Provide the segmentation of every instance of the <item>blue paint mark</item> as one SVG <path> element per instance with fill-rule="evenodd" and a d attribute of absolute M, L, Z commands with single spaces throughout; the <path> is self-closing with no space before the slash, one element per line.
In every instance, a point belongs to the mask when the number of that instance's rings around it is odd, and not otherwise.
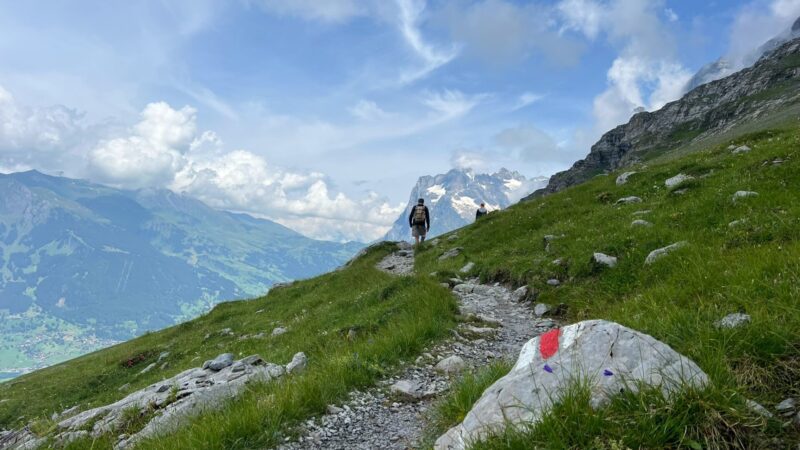
<path fill-rule="evenodd" d="M 544 366 L 544 370 L 549 373 L 553 373 L 553 369 L 548 365 L 546 363 Z"/>
<path fill-rule="evenodd" d="M 613 374 L 610 370 L 606 369 L 605 369 L 603 373 L 604 376 L 608 377 L 613 376 Z"/>

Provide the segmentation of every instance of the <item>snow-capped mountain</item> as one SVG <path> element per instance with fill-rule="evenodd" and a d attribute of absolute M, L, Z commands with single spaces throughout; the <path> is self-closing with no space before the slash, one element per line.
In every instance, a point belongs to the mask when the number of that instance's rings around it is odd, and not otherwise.
<path fill-rule="evenodd" d="M 705 65 L 692 77 L 684 88 L 684 92 L 688 92 L 699 86 L 725 77 L 754 64 L 759 58 L 777 48 L 784 43 L 796 38 L 800 36 L 800 17 L 794 23 L 791 28 L 785 30 L 744 57 L 739 61 L 735 63 L 724 58 L 720 58 L 716 61 Z"/>
<path fill-rule="evenodd" d="M 395 241 L 407 240 L 411 239 L 408 217 L 412 208 L 419 198 L 423 198 L 430 211 L 431 217 L 431 229 L 428 236 L 433 237 L 461 227 L 474 221 L 476 211 L 482 201 L 490 211 L 504 208 L 517 201 L 523 196 L 547 184 L 547 178 L 543 177 L 528 179 L 517 172 L 503 169 L 493 174 L 477 174 L 470 169 L 454 169 L 444 174 L 420 177 L 410 194 L 408 205 L 387 234 L 384 239 Z"/>

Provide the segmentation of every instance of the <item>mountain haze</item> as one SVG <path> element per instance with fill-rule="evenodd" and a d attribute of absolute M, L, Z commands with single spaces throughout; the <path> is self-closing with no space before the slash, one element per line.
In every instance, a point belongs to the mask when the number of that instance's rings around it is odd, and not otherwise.
<path fill-rule="evenodd" d="M 220 301 L 263 294 L 274 283 L 312 276 L 335 268 L 350 257 L 361 245 L 314 241 L 273 222 L 213 209 L 198 200 L 166 190 L 123 191 L 83 181 L 49 176 L 35 171 L 0 176 L 0 314 L 3 318 L 0 330 L 4 338 L 0 353 L 0 371 L 36 367 L 76 355 L 117 340 L 128 339 L 146 330 L 158 329 L 193 317 Z"/>

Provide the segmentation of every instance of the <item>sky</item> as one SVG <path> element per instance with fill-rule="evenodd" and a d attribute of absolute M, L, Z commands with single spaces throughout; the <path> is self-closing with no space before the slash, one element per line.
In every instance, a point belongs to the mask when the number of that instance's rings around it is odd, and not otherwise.
<path fill-rule="evenodd" d="M 318 239 L 369 241 L 381 237 L 400 213 L 417 178 L 463 167 L 487 173 L 505 166 L 529 177 L 549 176 L 585 156 L 602 133 L 627 121 L 637 107 L 654 110 L 680 97 L 690 76 L 705 64 L 725 56 L 734 66 L 744 64 L 757 46 L 789 27 L 800 14 L 800 0 L 232 0 L 144 0 L 0 1 L 0 173 L 36 169 L 46 173 L 84 179 L 126 189 L 166 188 L 198 198 L 213 206 L 273 220 Z"/>

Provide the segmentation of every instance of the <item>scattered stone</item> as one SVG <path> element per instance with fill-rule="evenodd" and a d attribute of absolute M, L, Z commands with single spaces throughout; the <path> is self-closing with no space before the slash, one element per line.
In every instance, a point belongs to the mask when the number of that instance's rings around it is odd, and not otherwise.
<path fill-rule="evenodd" d="M 790 412 L 796 409 L 796 400 L 793 398 L 787 398 L 776 405 L 776 409 L 779 413 L 783 413 Z"/>
<path fill-rule="evenodd" d="M 635 227 L 638 226 L 646 227 L 650 227 L 654 224 L 645 220 L 639 219 L 638 219 L 631 222 L 631 226 Z"/>
<path fill-rule="evenodd" d="M 450 241 L 454 241 L 458 239 L 458 234 L 456 233 L 457 234 L 453 234 L 449 236 L 448 236 L 447 240 Z"/>
<path fill-rule="evenodd" d="M 404 379 L 396 382 L 390 387 L 390 391 L 395 394 L 408 400 L 418 400 L 424 397 L 422 387 L 418 381 Z"/>
<path fill-rule="evenodd" d="M 219 354 L 216 358 L 210 360 L 203 364 L 203 369 L 208 369 L 214 371 L 219 371 L 233 364 L 234 358 L 233 354 L 229 353 Z"/>
<path fill-rule="evenodd" d="M 640 210 L 632 213 L 633 216 L 639 216 L 649 214 L 653 211 L 650 210 Z"/>
<path fill-rule="evenodd" d="M 629 197 L 624 197 L 617 200 L 615 204 L 626 204 L 641 203 L 642 199 L 640 197 L 634 196 L 627 196 Z"/>
<path fill-rule="evenodd" d="M 745 145 L 741 145 L 743 146 L 735 147 L 732 151 L 733 154 L 742 154 L 747 153 L 751 151 L 750 147 Z"/>
<path fill-rule="evenodd" d="M 561 284 L 559 280 L 557 279 L 548 279 L 546 283 L 547 283 L 547 285 L 555 287 L 560 285 Z"/>
<path fill-rule="evenodd" d="M 158 358 L 156 362 L 160 362 L 167 358 L 170 354 L 171 353 L 167 351 L 163 351 L 165 352 L 160 353 Z"/>
<path fill-rule="evenodd" d="M 444 252 L 439 258 L 440 261 L 456 257 L 461 254 L 461 252 L 463 249 L 459 247 L 455 247 Z"/>
<path fill-rule="evenodd" d="M 63 411 L 60 413 L 55 413 L 50 417 L 54 421 L 66 418 L 71 416 L 74 415 L 80 411 L 80 407 L 77 405 Z"/>
<path fill-rule="evenodd" d="M 748 408 L 753 412 L 767 418 L 772 418 L 773 414 L 767 410 L 764 406 L 752 400 L 747 399 L 745 403 Z"/>
<path fill-rule="evenodd" d="M 669 189 L 673 189 L 677 187 L 686 182 L 695 179 L 692 176 L 681 173 L 670 178 L 665 181 L 665 186 Z"/>
<path fill-rule="evenodd" d="M 460 269 L 461 274 L 462 273 L 466 273 L 464 274 L 471 272 L 475 266 L 475 263 L 471 262 L 470 262 Z"/>
<path fill-rule="evenodd" d="M 620 175 L 616 178 L 616 185 L 619 186 L 623 185 L 627 183 L 629 177 L 637 173 L 632 171 L 630 172 L 625 172 Z"/>
<path fill-rule="evenodd" d="M 156 363 L 151 363 L 139 372 L 140 376 L 142 374 L 144 374 L 150 371 L 154 368 L 156 367 Z"/>
<path fill-rule="evenodd" d="M 58 447 L 65 447 L 71 443 L 79 439 L 83 439 L 89 437 L 89 432 L 84 430 L 75 431 L 65 432 L 60 434 L 55 437 L 55 442 Z"/>
<path fill-rule="evenodd" d="M 487 389 L 461 423 L 437 439 L 434 448 L 438 450 L 463 450 L 483 436 L 501 431 L 508 426 L 524 428 L 539 421 L 550 411 L 553 405 L 571 386 L 572 380 L 581 379 L 590 384 L 592 406 L 599 407 L 607 403 L 613 394 L 629 389 L 636 389 L 640 385 L 659 387 L 666 397 L 687 385 L 701 388 L 708 383 L 708 377 L 695 363 L 652 337 L 612 322 L 592 320 L 568 326 L 531 340 L 524 346 L 516 363 L 510 372 Z"/>
<path fill-rule="evenodd" d="M 527 298 L 528 294 L 528 288 L 527 286 L 523 286 L 519 288 L 512 292 L 511 297 L 513 301 L 517 302 L 521 302 L 525 300 Z"/>
<path fill-rule="evenodd" d="M 748 323 L 751 321 L 751 317 L 749 315 L 741 313 L 734 313 L 728 315 L 714 323 L 717 328 L 722 328 L 729 329 L 739 327 Z"/>
<path fill-rule="evenodd" d="M 288 331 L 287 328 L 283 327 L 277 327 L 272 330 L 271 335 L 272 336 L 274 337 L 279 336 L 284 334 Z"/>
<path fill-rule="evenodd" d="M 687 245 L 687 242 L 681 241 L 662 248 L 656 249 L 649 253 L 645 260 L 645 265 L 649 265 L 653 263 L 659 259 L 674 251 L 679 249 Z"/>
<path fill-rule="evenodd" d="M 221 335 L 230 335 L 230 336 L 234 335 L 234 333 L 231 328 L 225 328 L 219 331 L 220 336 Z"/>
<path fill-rule="evenodd" d="M 554 259 L 551 263 L 554 265 L 563 266 L 565 262 L 563 258 L 556 258 L 558 259 Z"/>
<path fill-rule="evenodd" d="M 327 413 L 332 415 L 336 415 L 341 413 L 345 410 L 341 408 L 334 405 L 328 405 L 326 409 Z"/>
<path fill-rule="evenodd" d="M 463 326 L 463 330 L 474 335 L 483 336 L 493 336 L 498 330 L 494 328 L 484 327 L 477 327 L 470 325 Z"/>
<path fill-rule="evenodd" d="M 759 195 L 757 192 L 751 191 L 738 191 L 733 194 L 732 200 L 735 202 L 739 199 L 758 196 Z"/>
<path fill-rule="evenodd" d="M 594 264 L 608 267 L 612 268 L 617 265 L 617 259 L 616 257 L 597 252 L 595 252 L 592 257 L 592 261 Z"/>
<path fill-rule="evenodd" d="M 303 372 L 307 366 L 307 359 L 306 355 L 302 352 L 298 352 L 293 356 L 292 360 L 286 367 L 286 372 L 290 374 L 295 374 Z"/>
<path fill-rule="evenodd" d="M 413 274 L 414 270 L 414 252 L 409 243 L 398 243 L 398 250 L 383 258 L 376 266 L 379 270 L 389 273 L 393 275 L 404 276 Z"/>
<path fill-rule="evenodd" d="M 430 245 L 436 247 L 434 246 L 438 246 L 440 242 L 440 239 L 438 238 L 436 238 L 430 241 Z"/>
<path fill-rule="evenodd" d="M 675 195 L 682 195 L 686 194 L 689 190 L 686 188 L 682 188 L 673 191 L 671 192 Z"/>
<path fill-rule="evenodd" d="M 551 310 L 551 306 L 547 304 L 543 303 L 539 303 L 534 306 L 534 312 L 535 316 L 540 317 L 546 314 Z"/>
<path fill-rule="evenodd" d="M 126 383 L 124 384 L 118 388 L 118 391 L 122 392 L 127 390 L 130 389 L 130 383 Z"/>
<path fill-rule="evenodd" d="M 465 368 L 466 364 L 464 360 L 460 357 L 456 355 L 453 355 L 448 357 L 441 360 L 436 364 L 435 369 L 440 372 L 448 374 L 454 374 L 459 372 Z"/>

